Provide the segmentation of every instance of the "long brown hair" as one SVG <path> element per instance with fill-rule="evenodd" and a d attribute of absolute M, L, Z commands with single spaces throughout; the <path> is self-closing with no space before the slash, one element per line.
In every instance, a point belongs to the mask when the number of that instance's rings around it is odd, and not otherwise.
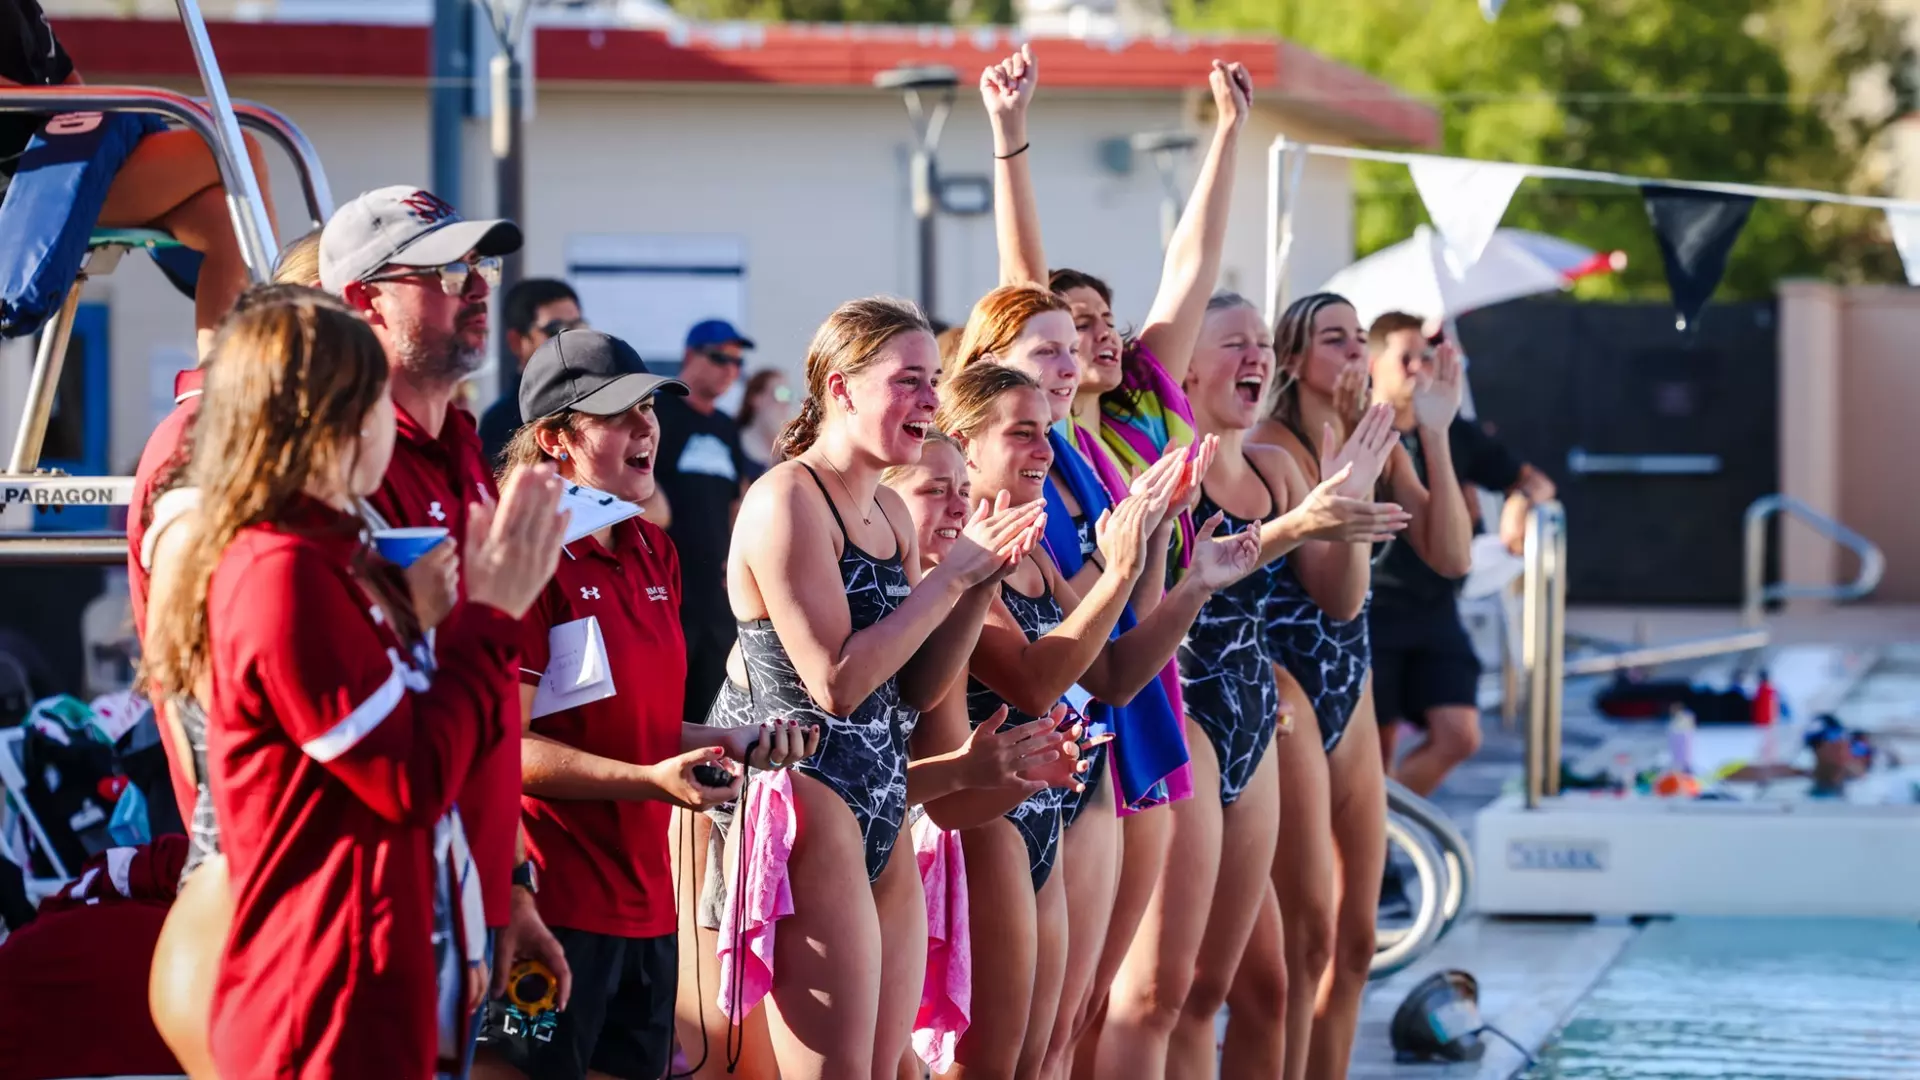
<path fill-rule="evenodd" d="M 388 367 L 385 351 L 364 320 L 338 300 L 315 289 L 284 287 L 281 295 L 243 310 L 223 324 L 214 346 L 194 431 L 191 457 L 179 481 L 201 491 L 197 528 L 170 586 L 153 596 L 143 676 L 153 696 L 190 693 L 208 669 L 207 584 L 229 543 L 244 528 L 281 518 L 313 476 L 346 474 L 367 414 L 387 391 Z M 412 607 L 377 568 L 361 564 L 356 573 L 405 638 L 410 637 Z"/>
<path fill-rule="evenodd" d="M 790 460 L 811 447 L 818 437 L 824 414 L 827 379 L 836 372 L 852 377 L 873 363 L 888 343 L 903 333 L 920 332 L 932 336 L 931 326 L 918 306 L 908 301 L 882 296 L 847 301 L 834 311 L 815 333 L 805 360 L 806 397 L 796 418 L 783 430 L 773 447 L 777 460 Z"/>
<path fill-rule="evenodd" d="M 1274 336 L 1277 366 L 1276 383 L 1269 415 L 1286 427 L 1311 454 L 1320 443 L 1305 432 L 1299 400 L 1299 385 L 1304 374 L 1304 364 L 1312 343 L 1314 323 L 1321 312 L 1336 305 L 1352 306 L 1349 300 L 1337 294 L 1322 292 L 1302 297 L 1289 305 L 1276 324 Z"/>
<path fill-rule="evenodd" d="M 1041 390 L 1039 384 L 1024 372 L 998 364 L 976 364 L 964 369 L 940 387 L 940 403 L 935 422 L 938 428 L 955 436 L 972 437 L 987 422 L 995 402 L 1002 394 L 1019 389 Z"/>
<path fill-rule="evenodd" d="M 1003 355 L 1019 337 L 1032 318 L 1049 311 L 1071 312 L 1069 305 L 1053 292 L 1031 285 L 1005 285 L 994 289 L 977 302 L 969 316 L 958 347 L 948 363 L 945 374 L 950 378 L 969 368 L 989 354 Z"/>

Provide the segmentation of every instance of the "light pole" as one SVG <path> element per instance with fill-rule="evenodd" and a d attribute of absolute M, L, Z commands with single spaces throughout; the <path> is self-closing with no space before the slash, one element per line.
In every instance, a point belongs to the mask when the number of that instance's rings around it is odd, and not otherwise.
<path fill-rule="evenodd" d="M 935 155 L 944 124 L 950 112 L 959 81 L 956 71 L 946 66 L 899 67 L 878 73 L 872 81 L 877 88 L 902 92 L 917 141 L 911 158 L 910 179 L 912 206 L 918 233 L 918 281 L 919 303 L 929 317 L 933 316 L 936 292 L 936 221 L 940 206 L 939 180 Z"/>
<path fill-rule="evenodd" d="M 528 16 L 535 0 L 475 0 L 487 15 L 498 45 L 489 65 L 490 93 L 490 146 L 495 168 L 495 216 L 516 222 L 524 228 L 524 178 L 521 103 L 523 71 L 519 50 L 524 38 Z M 498 387 L 502 395 L 517 393 L 518 365 L 501 332 L 497 359 Z M 503 297 L 522 277 L 522 253 L 516 252 L 503 258 L 499 290 Z"/>
<path fill-rule="evenodd" d="M 1173 131 L 1140 133 L 1129 137 L 1129 144 L 1134 152 L 1151 156 L 1163 188 L 1161 207 L 1161 231 L 1163 251 L 1169 246 L 1184 205 L 1184 194 L 1180 185 L 1179 168 L 1185 156 L 1198 145 L 1197 136 L 1186 132 Z"/>

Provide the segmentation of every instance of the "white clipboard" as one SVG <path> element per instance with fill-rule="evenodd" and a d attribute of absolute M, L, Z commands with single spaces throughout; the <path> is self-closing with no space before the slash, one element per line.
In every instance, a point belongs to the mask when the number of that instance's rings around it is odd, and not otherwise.
<path fill-rule="evenodd" d="M 589 617 L 553 626 L 549 632 L 549 662 L 536 689 L 530 716 L 537 718 L 611 697 L 616 693 L 603 636 L 596 617 Z"/>
<path fill-rule="evenodd" d="M 569 484 L 563 493 L 559 509 L 571 512 L 565 543 L 570 544 L 590 534 L 643 513 L 643 507 L 604 492 L 577 484 Z"/>

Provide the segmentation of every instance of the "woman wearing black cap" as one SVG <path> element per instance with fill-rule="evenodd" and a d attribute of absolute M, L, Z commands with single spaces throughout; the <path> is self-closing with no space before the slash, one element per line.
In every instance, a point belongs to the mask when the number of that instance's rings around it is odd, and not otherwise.
<path fill-rule="evenodd" d="M 565 1011 L 529 1017 L 503 1000 L 490 1004 L 476 1077 L 582 1078 L 588 1075 L 650 1080 L 665 1074 L 671 1053 L 677 972 L 676 923 L 668 845 L 670 805 L 699 810 L 734 799 L 740 786 L 738 761 L 769 769 L 804 758 L 817 747 L 817 733 L 790 723 L 721 730 L 681 722 L 688 654 L 680 623 L 681 575 L 676 549 L 662 529 L 635 516 L 607 525 L 568 544 L 551 581 L 523 620 L 523 818 L 539 910 L 566 950 L 575 989 Z M 507 474 L 550 462 L 571 484 L 637 506 L 652 496 L 659 434 L 653 399 L 661 391 L 685 395 L 684 383 L 651 374 L 629 344 L 584 328 L 559 333 L 531 356 L 518 393 L 523 416 L 531 418 L 511 439 L 505 453 Z M 573 633 L 594 659 L 604 648 L 603 684 L 554 710 L 538 695 L 543 678 L 553 684 Z"/>

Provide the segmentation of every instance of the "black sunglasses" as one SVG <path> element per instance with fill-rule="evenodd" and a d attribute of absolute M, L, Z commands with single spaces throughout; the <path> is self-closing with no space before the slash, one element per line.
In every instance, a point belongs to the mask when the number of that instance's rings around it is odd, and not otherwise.
<path fill-rule="evenodd" d="M 731 354 L 716 350 L 704 350 L 700 353 L 712 362 L 725 366 L 744 366 L 744 356 Z"/>
<path fill-rule="evenodd" d="M 535 328 L 547 338 L 557 337 L 562 332 L 567 330 L 588 328 L 588 322 L 584 318 L 575 320 L 554 319 Z"/>
<path fill-rule="evenodd" d="M 366 283 L 375 283 L 406 280 L 418 278 L 435 278 L 446 295 L 456 297 L 465 295 L 471 276 L 478 274 L 492 288 L 497 286 L 500 280 L 502 259 L 496 256 L 449 263 L 442 266 L 402 267 L 366 276 L 360 280 Z"/>

